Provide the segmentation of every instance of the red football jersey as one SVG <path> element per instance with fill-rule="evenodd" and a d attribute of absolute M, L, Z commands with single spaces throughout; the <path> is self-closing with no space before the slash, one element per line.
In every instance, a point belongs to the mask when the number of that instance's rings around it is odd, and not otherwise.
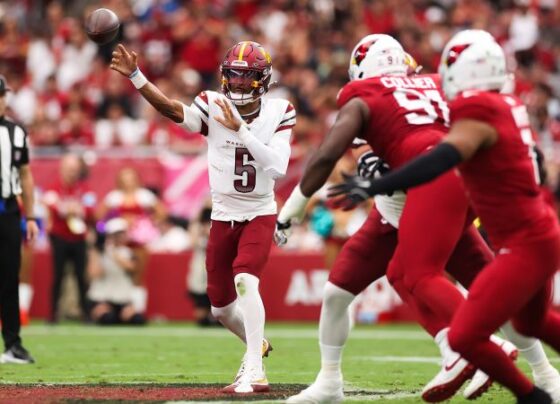
<path fill-rule="evenodd" d="M 450 103 L 451 123 L 464 119 L 470 119 L 484 122 L 495 128 L 498 134 L 498 140 L 493 146 L 480 150 L 469 160 L 463 163 L 459 168 L 470 195 L 473 206 L 487 232 L 494 249 L 548 237 L 558 232 L 557 220 L 551 208 L 546 202 L 539 185 L 539 175 L 536 157 L 534 136 L 530 126 L 527 110 L 518 97 L 492 92 L 470 91 L 464 93 Z"/>
<path fill-rule="evenodd" d="M 440 80 L 438 75 L 419 75 L 411 77 L 397 76 L 382 76 L 368 79 L 352 81 L 343 87 L 338 96 L 337 101 L 339 109 L 353 98 L 358 97 L 366 103 L 370 111 L 370 118 L 360 137 L 367 141 L 377 155 L 384 159 L 391 167 L 395 168 L 425 151 L 431 146 L 438 144 L 447 132 L 449 110 L 440 89 Z"/>

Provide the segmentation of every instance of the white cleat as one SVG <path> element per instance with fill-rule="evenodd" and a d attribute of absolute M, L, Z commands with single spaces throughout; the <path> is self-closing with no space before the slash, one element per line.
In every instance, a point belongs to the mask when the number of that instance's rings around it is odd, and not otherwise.
<path fill-rule="evenodd" d="M 472 379 L 463 392 L 464 397 L 469 400 L 474 400 L 486 393 L 493 384 L 493 380 L 487 374 L 480 370 L 477 370 Z M 510 358 L 515 361 L 518 356 L 518 349 L 510 342 L 495 336 L 492 336 L 493 342 L 499 345 Z"/>
<path fill-rule="evenodd" d="M 224 388 L 223 391 L 228 392 L 232 392 L 238 384 L 245 371 L 247 362 L 246 355 L 244 355 L 237 373 L 232 383 Z M 273 349 L 269 341 L 265 338 L 263 339 L 262 352 L 262 357 L 268 357 L 270 353 Z"/>
<path fill-rule="evenodd" d="M 290 397 L 287 399 L 286 403 L 291 404 L 334 404 L 341 403 L 344 398 L 342 376 L 338 379 L 327 379 L 318 377 L 316 381 L 298 394 Z"/>
<path fill-rule="evenodd" d="M 446 358 L 439 373 L 425 386 L 422 392 L 422 399 L 427 402 L 439 402 L 444 401 L 452 397 L 460 389 L 464 382 L 472 377 L 475 372 L 475 368 L 457 354 L 455 353 L 450 358 Z"/>
<path fill-rule="evenodd" d="M 543 372 L 539 372 L 538 375 L 533 372 L 533 377 L 535 385 L 540 388 L 546 391 L 551 397 L 554 404 L 560 404 L 560 375 L 558 370 L 551 366 Z"/>
<path fill-rule="evenodd" d="M 242 375 L 237 384 L 231 385 L 222 390 L 225 392 L 241 394 L 252 393 L 262 393 L 270 391 L 269 383 L 266 377 L 264 367 L 260 368 L 250 368 L 246 367 Z"/>

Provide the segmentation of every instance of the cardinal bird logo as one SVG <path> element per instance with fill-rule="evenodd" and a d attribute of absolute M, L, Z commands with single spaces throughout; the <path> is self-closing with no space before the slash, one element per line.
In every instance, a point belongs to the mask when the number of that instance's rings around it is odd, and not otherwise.
<path fill-rule="evenodd" d="M 449 51 L 447 55 L 446 61 L 446 65 L 449 67 L 456 62 L 461 53 L 471 45 L 469 44 L 465 44 L 461 45 L 457 45 L 452 47 Z"/>
<path fill-rule="evenodd" d="M 353 64 L 360 65 L 361 61 L 362 62 L 370 48 L 376 41 L 377 40 L 370 40 L 372 41 L 365 42 L 358 47 L 353 56 Z"/>

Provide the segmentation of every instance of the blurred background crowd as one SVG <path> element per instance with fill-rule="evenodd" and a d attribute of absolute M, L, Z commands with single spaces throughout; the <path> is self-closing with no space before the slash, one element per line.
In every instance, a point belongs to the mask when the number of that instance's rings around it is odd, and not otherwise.
<path fill-rule="evenodd" d="M 205 140 L 161 117 L 141 98 L 128 81 L 107 67 L 114 44 L 121 42 L 138 53 L 142 71 L 167 95 L 189 104 L 201 89 L 219 89 L 219 65 L 226 50 L 238 41 L 250 39 L 262 43 L 272 56 L 274 85 L 268 96 L 290 98 L 298 113 L 293 139 L 292 159 L 288 176 L 278 183 L 280 204 L 297 181 L 311 149 L 316 147 L 336 116 L 336 94 L 347 81 L 349 54 L 356 41 L 370 33 L 385 33 L 395 36 L 423 68 L 424 73 L 436 72 L 443 44 L 459 29 L 478 28 L 490 31 L 507 51 L 509 68 L 515 75 L 515 91 L 526 103 L 547 158 L 550 187 L 557 191 L 560 151 L 560 5 L 558 0 L 102 0 L 5 0 L 0 3 L 0 73 L 6 77 L 12 90 L 8 95 L 9 115 L 26 125 L 31 140 L 33 165 L 71 153 L 80 160 L 59 168 L 62 183 L 69 176 L 87 183 L 88 172 L 98 171 L 114 187 L 98 186 L 101 181 L 90 181 L 79 202 L 91 206 L 91 213 L 85 207 L 78 220 L 67 224 L 70 233 L 103 228 L 108 219 L 124 216 L 139 262 L 144 262 L 148 251 L 179 251 L 195 247 L 187 230 L 189 220 L 196 221 L 207 206 L 207 185 L 191 188 L 186 200 L 201 200 L 187 210 L 175 209 L 166 197 L 166 182 L 145 168 L 146 159 L 161 161 L 162 156 L 173 155 L 173 168 L 181 158 L 193 163 L 184 168 L 192 173 L 205 153 Z M 326 246 L 328 264 L 348 235 L 355 231 L 367 213 L 367 206 L 352 213 L 332 212 L 320 196 L 307 225 L 296 230 L 291 242 L 292 249 L 321 250 Z M 100 47 L 88 40 L 83 30 L 84 17 L 97 7 L 106 7 L 116 12 L 123 24 L 116 42 Z M 60 204 L 53 199 L 53 175 L 38 175 L 39 216 L 52 218 Z M 121 159 L 120 169 L 103 171 L 102 159 Z M 350 155 L 339 164 L 338 170 L 351 171 L 354 163 Z M 81 210 L 70 206 L 70 212 Z"/>

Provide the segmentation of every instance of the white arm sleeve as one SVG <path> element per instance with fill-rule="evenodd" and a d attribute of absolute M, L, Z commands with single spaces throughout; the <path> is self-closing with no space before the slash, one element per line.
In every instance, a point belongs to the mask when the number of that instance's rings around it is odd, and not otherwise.
<path fill-rule="evenodd" d="M 255 160 L 273 180 L 279 178 L 286 174 L 291 151 L 290 143 L 291 129 L 282 130 L 274 134 L 268 145 L 263 143 L 255 137 L 245 125 L 242 125 L 238 133 L 239 137 L 245 144 L 247 148 Z"/>

